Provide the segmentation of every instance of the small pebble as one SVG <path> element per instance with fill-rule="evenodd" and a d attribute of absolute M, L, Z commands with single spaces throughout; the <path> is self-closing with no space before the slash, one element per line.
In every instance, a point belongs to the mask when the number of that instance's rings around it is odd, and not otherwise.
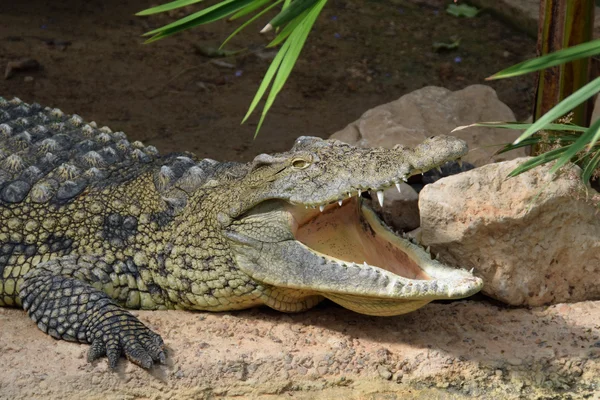
<path fill-rule="evenodd" d="M 382 378 L 386 380 L 390 380 L 392 378 L 392 374 L 387 367 L 383 366 L 384 365 L 379 365 L 377 369 L 378 373 Z"/>
<path fill-rule="evenodd" d="M 397 371 L 397 372 L 393 374 L 392 380 L 397 383 L 400 383 L 402 381 L 403 375 L 404 375 L 402 371 Z"/>

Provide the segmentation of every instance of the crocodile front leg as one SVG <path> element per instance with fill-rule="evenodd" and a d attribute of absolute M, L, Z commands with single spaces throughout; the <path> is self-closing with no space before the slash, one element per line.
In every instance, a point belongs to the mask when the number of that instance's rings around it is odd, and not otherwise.
<path fill-rule="evenodd" d="M 106 355 L 111 368 L 116 367 L 119 357 L 123 354 L 131 361 L 145 368 L 150 368 L 154 361 L 165 362 L 164 342 L 160 336 L 149 329 L 134 316 L 119 305 L 105 293 L 92 286 L 95 280 L 93 259 L 76 256 L 67 256 L 40 264 L 24 276 L 24 280 L 19 290 L 19 296 L 24 308 L 40 329 L 54 338 L 91 344 L 88 354 L 88 362 Z"/>

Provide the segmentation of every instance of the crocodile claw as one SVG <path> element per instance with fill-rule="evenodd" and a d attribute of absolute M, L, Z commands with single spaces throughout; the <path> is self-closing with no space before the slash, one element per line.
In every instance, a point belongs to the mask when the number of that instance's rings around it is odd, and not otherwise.
<path fill-rule="evenodd" d="M 110 368 L 115 369 L 121 355 L 125 355 L 127 359 L 143 368 L 147 369 L 153 366 L 154 362 L 164 364 L 166 361 L 166 357 L 163 340 L 160 336 L 149 329 L 140 322 L 135 317 L 130 316 L 132 319 L 126 327 L 120 326 L 109 327 L 108 332 L 105 331 L 95 337 L 89 349 L 87 359 L 91 362 L 103 356 L 107 356 Z"/>

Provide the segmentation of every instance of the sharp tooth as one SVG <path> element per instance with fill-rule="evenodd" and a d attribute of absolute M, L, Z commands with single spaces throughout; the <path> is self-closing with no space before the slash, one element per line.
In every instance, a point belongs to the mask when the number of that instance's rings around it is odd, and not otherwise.
<path fill-rule="evenodd" d="M 343 201 L 341 198 L 338 202 L 338 203 L 341 208 Z"/>
<path fill-rule="evenodd" d="M 377 193 L 378 202 L 383 209 L 384 199 L 384 192 L 382 190 L 378 190 Z"/>
<path fill-rule="evenodd" d="M 364 261 L 364 267 L 368 267 L 368 265 L 366 261 Z"/>
<path fill-rule="evenodd" d="M 474 270 L 474 268 L 473 268 L 468 272 L 472 274 Z"/>
<path fill-rule="evenodd" d="M 319 208 L 320 212 L 323 212 L 325 207 L 324 205 L 320 205 Z"/>
<path fill-rule="evenodd" d="M 350 199 L 352 196 L 353 195 L 349 192 L 348 191 L 347 195 Z"/>
<path fill-rule="evenodd" d="M 357 193 L 358 197 L 361 197 L 362 192 L 361 189 L 358 189 Z"/>
<path fill-rule="evenodd" d="M 439 166 L 437 166 L 436 169 L 439 173 L 442 173 L 441 167 Z"/>
<path fill-rule="evenodd" d="M 397 182 L 396 181 L 395 185 L 399 193 L 401 193 L 401 184 Z"/>
<path fill-rule="evenodd" d="M 439 251 L 436 255 L 436 259 L 439 259 L 440 255 Z"/>
<path fill-rule="evenodd" d="M 402 177 L 402 180 L 405 182 L 407 182 L 407 178 L 406 177 Z"/>
<path fill-rule="evenodd" d="M 460 159 L 457 159 L 457 162 L 460 168 L 462 168 L 463 164 L 463 163 L 462 159 L 458 158 Z"/>
<path fill-rule="evenodd" d="M 431 254 L 431 249 L 429 245 L 426 249 L 426 252 L 429 254 Z"/>

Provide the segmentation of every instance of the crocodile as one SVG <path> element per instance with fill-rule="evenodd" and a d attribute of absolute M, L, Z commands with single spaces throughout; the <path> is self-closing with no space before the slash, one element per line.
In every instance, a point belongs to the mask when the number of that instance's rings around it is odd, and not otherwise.
<path fill-rule="evenodd" d="M 298 138 L 289 152 L 259 155 L 250 163 L 219 162 L 185 153 L 160 155 L 155 147 L 129 141 L 123 132 L 116 132 L 57 109 L 0 97 L 0 306 L 22 307 L 41 330 L 54 338 L 89 344 L 88 361 L 106 356 L 113 369 L 122 355 L 145 369 L 167 359 L 163 340 L 126 309 L 236 310 L 263 305 L 286 312 L 298 312 L 309 309 L 326 298 L 355 312 L 385 317 L 410 312 L 436 299 L 459 299 L 480 291 L 483 281 L 470 272 L 442 264 L 419 245 L 386 226 L 364 200 L 371 192 L 383 204 L 384 189 L 466 154 L 466 142 L 450 136 L 431 137 L 413 149 L 403 147 L 363 149 L 337 141 L 305 136 Z"/>

